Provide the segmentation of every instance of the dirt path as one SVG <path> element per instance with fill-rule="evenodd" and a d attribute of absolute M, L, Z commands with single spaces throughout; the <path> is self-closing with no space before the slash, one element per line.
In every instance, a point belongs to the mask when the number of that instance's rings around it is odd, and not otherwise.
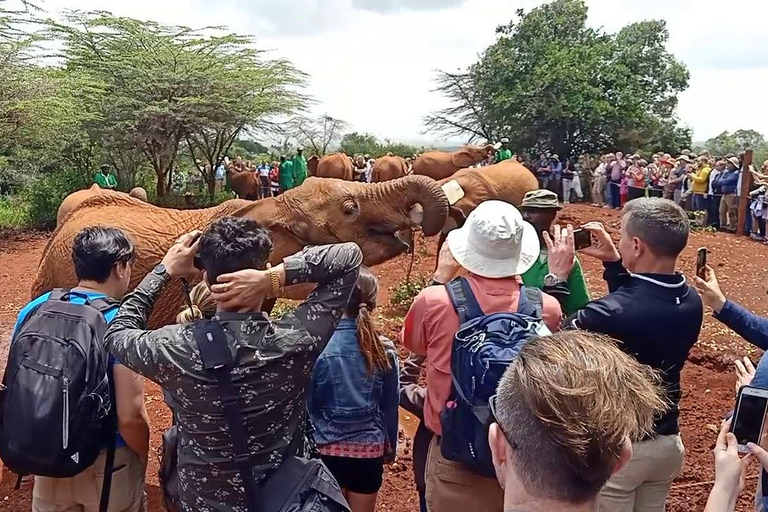
<path fill-rule="evenodd" d="M 715 473 L 711 451 L 716 436 L 715 430 L 723 415 L 733 407 L 735 379 L 730 364 L 736 356 L 748 353 L 757 361 L 760 352 L 750 348 L 732 332 L 711 318 L 707 312 L 702 334 L 683 372 L 683 397 L 681 405 L 682 434 L 686 448 L 685 466 L 671 493 L 667 508 L 672 512 L 702 511 Z M 758 314 L 767 314 L 764 263 L 768 257 L 768 247 L 745 239 L 724 234 L 694 233 L 680 263 L 681 270 L 690 276 L 695 263 L 696 248 L 706 245 L 710 250 L 710 261 L 716 269 L 725 293 Z M 0 237 L 0 361 L 5 362 L 8 338 L 18 311 L 27 301 L 30 287 L 46 238 L 37 233 Z M 410 440 L 403 431 L 401 449 L 397 462 L 387 468 L 377 510 L 392 512 L 414 512 L 419 509 L 411 474 Z M 0 511 L 21 512 L 30 510 L 31 482 L 24 482 L 20 491 L 14 491 L 15 476 L 0 474 Z M 387 305 L 392 288 L 405 278 L 411 257 L 403 256 L 376 268 L 381 290 L 380 305 Z M 152 424 L 152 451 L 158 453 L 160 435 L 169 423 L 169 415 L 157 387 L 150 383 L 146 399 Z M 618 215 L 613 211 L 575 205 L 561 213 L 561 219 L 577 224 L 592 220 L 602 220 L 613 231 L 618 232 Z M 415 251 L 413 277 L 429 277 L 434 266 L 436 246 L 435 239 L 420 242 Z M 593 297 L 606 293 L 600 263 L 586 257 L 582 262 Z M 378 314 L 383 330 L 391 336 L 395 336 L 402 323 L 401 313 L 389 307 L 381 307 Z M 151 511 L 162 510 L 157 482 L 157 456 L 152 456 L 148 475 L 148 490 Z M 756 480 L 751 479 L 736 509 L 742 512 L 750 511 Z M 405 430 L 413 429 L 412 418 Z"/>

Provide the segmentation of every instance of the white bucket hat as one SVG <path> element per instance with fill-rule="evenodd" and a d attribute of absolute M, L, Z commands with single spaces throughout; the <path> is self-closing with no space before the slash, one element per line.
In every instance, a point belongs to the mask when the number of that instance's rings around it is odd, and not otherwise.
<path fill-rule="evenodd" d="M 511 204 L 496 200 L 490 200 L 482 203 L 470 213 L 463 227 L 449 232 L 446 241 L 456 261 L 471 273 L 488 278 L 504 278 L 522 274 L 532 267 L 540 253 L 540 245 L 535 228 L 530 224 L 524 221 L 519 211 Z"/>

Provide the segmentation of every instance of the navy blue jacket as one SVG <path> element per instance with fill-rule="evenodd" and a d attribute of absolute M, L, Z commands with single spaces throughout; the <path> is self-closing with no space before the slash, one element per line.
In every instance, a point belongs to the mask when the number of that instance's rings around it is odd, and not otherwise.
<path fill-rule="evenodd" d="M 768 319 L 759 316 L 749 311 L 737 304 L 727 299 L 726 303 L 719 313 L 717 311 L 713 316 L 734 331 L 751 344 L 759 348 L 764 350 L 768 349 Z M 768 388 L 768 359 L 764 355 L 761 359 L 756 370 L 756 374 L 751 385 Z"/>
<path fill-rule="evenodd" d="M 722 194 L 732 194 L 736 192 L 736 190 L 739 178 L 739 170 L 726 171 L 728 170 L 722 172 L 716 177 L 715 182 L 719 187 Z"/>
<path fill-rule="evenodd" d="M 619 347 L 642 363 L 660 372 L 665 389 L 672 404 L 669 410 L 655 421 L 654 432 L 659 435 L 671 435 L 679 433 L 680 374 L 689 352 L 699 336 L 703 318 L 703 305 L 697 292 L 687 284 L 684 275 L 646 274 L 630 274 L 619 262 L 604 263 L 604 277 L 611 293 L 603 298 L 592 301 L 568 319 L 567 326 L 605 334 L 619 341 Z"/>
<path fill-rule="evenodd" d="M 399 377 L 398 360 L 394 345 L 386 339 L 391 368 L 385 372 L 377 370 L 370 377 L 356 336 L 357 323 L 355 319 L 342 319 L 326 347 L 315 364 L 309 389 L 308 408 L 311 421 L 315 429 L 314 440 L 319 446 L 340 443 L 369 444 L 373 445 L 382 444 L 389 447 L 388 453 L 395 453 L 398 436 Z"/>

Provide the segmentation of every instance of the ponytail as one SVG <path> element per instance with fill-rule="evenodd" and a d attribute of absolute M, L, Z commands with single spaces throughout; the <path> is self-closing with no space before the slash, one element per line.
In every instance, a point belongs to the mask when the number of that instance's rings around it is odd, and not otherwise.
<path fill-rule="evenodd" d="M 357 319 L 357 336 L 360 350 L 366 363 L 368 374 L 373 375 L 376 370 L 387 371 L 392 367 L 385 348 L 381 341 L 371 316 L 371 312 L 376 306 L 376 299 L 378 292 L 378 283 L 375 276 L 366 268 L 362 267 L 356 284 L 346 309 L 347 316 Z"/>
<path fill-rule="evenodd" d="M 176 315 L 176 323 L 181 324 L 195 322 L 193 321 L 213 317 L 216 311 L 216 305 L 211 296 L 210 291 L 206 283 L 202 282 L 196 285 L 190 292 L 191 308 L 187 305 Z"/>

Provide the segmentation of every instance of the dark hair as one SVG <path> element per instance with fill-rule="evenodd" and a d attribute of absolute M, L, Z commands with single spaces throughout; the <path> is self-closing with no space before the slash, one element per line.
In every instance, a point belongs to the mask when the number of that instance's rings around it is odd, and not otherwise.
<path fill-rule="evenodd" d="M 690 223 L 686 213 L 682 208 L 671 200 L 659 198 L 636 198 L 625 204 L 622 214 L 625 219 L 625 227 L 628 235 L 639 238 L 646 243 L 654 254 L 664 257 L 677 257 L 680 253 L 686 247 L 690 231 Z"/>
<path fill-rule="evenodd" d="M 376 330 L 370 313 L 375 309 L 378 292 L 378 281 L 368 268 L 362 267 L 356 284 L 352 292 L 346 308 L 346 314 L 350 317 L 357 319 L 357 336 L 360 349 L 366 364 L 369 375 L 373 375 L 376 369 L 387 371 L 391 366 L 385 348 Z"/>
<path fill-rule="evenodd" d="M 119 263 L 129 263 L 133 261 L 135 254 L 135 249 L 133 244 L 121 229 L 106 227 L 88 227 L 79 232 L 75 238 L 72 250 L 72 257 L 76 275 L 79 281 L 87 280 L 102 283 L 107 281 L 115 265 Z"/>
<path fill-rule="evenodd" d="M 208 283 L 215 284 L 220 275 L 247 269 L 265 269 L 273 246 L 273 242 L 269 231 L 253 220 L 235 217 L 227 216 L 213 222 L 201 236 L 199 248 L 200 262 L 207 275 Z"/>

